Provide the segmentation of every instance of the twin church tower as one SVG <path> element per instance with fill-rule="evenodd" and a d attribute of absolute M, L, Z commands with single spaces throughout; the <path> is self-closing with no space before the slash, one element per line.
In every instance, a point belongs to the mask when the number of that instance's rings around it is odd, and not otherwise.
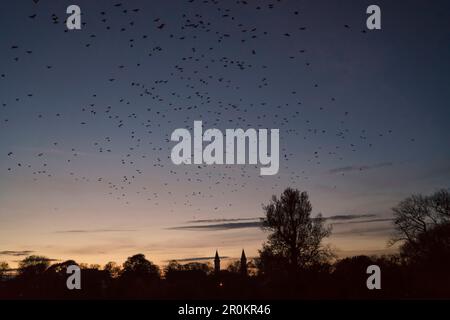
<path fill-rule="evenodd" d="M 247 276 L 248 272 L 247 267 L 247 260 L 244 249 L 243 248 L 240 260 L 240 266 L 239 271 L 241 275 L 246 276 Z M 214 261 L 214 270 L 216 275 L 218 275 L 220 272 L 220 259 L 217 249 L 216 251 Z"/>

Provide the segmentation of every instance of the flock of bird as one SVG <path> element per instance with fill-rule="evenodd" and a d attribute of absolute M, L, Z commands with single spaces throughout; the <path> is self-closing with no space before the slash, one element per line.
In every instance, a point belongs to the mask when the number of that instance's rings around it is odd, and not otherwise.
<path fill-rule="evenodd" d="M 251 22 L 287 5 L 282 1 L 259 2 L 239 1 L 232 3 L 212 0 L 183 2 L 177 10 L 152 17 L 152 13 L 126 3 L 111 3 L 106 1 L 103 10 L 82 8 L 82 31 L 69 31 L 65 26 L 66 12 L 46 12 L 38 8 L 42 2 L 35 0 L 35 12 L 23 16 L 37 24 L 48 24 L 59 32 L 80 32 L 84 35 L 77 49 L 86 56 L 102 50 L 100 43 L 110 34 L 125 57 L 122 61 L 112 61 L 110 69 L 98 86 L 124 95 L 114 103 L 104 103 L 105 96 L 93 87 L 91 96 L 75 110 L 82 120 L 73 124 L 79 131 L 92 130 L 98 124 L 105 124 L 110 132 L 101 131 L 102 138 L 83 141 L 85 149 L 62 140 L 46 141 L 42 151 L 38 151 L 30 158 L 21 159 L 14 150 L 6 150 L 1 158 L 7 165 L 8 175 L 28 171 L 36 182 L 61 175 L 68 176 L 76 182 L 97 184 L 105 189 L 105 194 L 125 204 L 131 204 L 136 196 L 157 206 L 163 202 L 171 202 L 174 206 L 195 207 L 207 199 L 217 204 L 207 210 L 220 212 L 234 205 L 230 194 L 239 194 L 250 188 L 258 189 L 265 184 L 275 191 L 287 185 L 302 185 L 309 179 L 308 168 L 321 166 L 324 158 L 343 165 L 346 153 L 372 147 L 381 139 L 393 134 L 392 129 L 385 132 L 353 131 L 348 125 L 352 120 L 352 113 L 339 103 L 339 98 L 322 91 L 320 82 L 311 80 L 306 87 L 291 83 L 284 86 L 293 88 L 288 95 L 278 97 L 272 74 L 277 67 L 270 64 L 265 49 L 269 50 L 271 39 L 276 38 L 299 48 L 288 52 L 279 52 L 277 59 L 284 59 L 287 66 L 301 70 L 298 76 L 303 79 L 313 79 L 314 57 L 301 43 L 302 34 L 315 31 L 302 24 L 301 4 L 297 4 L 287 12 L 297 25 L 277 35 L 269 27 L 265 30 Z M 175 128 L 182 127 L 192 130 L 193 120 L 203 120 L 204 128 L 280 128 L 280 174 L 271 178 L 260 177 L 256 166 L 174 166 L 170 160 L 170 134 Z M 93 149 L 117 169 L 117 175 L 93 175 L 72 164 L 77 163 L 87 149 Z M 27 101 L 32 101 L 39 92 L 27 92 L 2 103 L 0 113 L 2 133 L 9 128 L 11 122 L 21 120 L 3 116 L 6 110 Z M 9 55 L 13 60 L 6 63 L 18 64 L 35 53 L 34 45 L 26 43 L 11 43 Z M 55 113 L 44 109 L 28 114 L 36 120 L 54 124 L 71 117 L 64 108 Z M 308 106 L 302 99 L 302 92 L 315 92 L 327 101 L 320 106 Z M 164 77 L 156 78 L 149 69 L 147 61 L 159 64 L 161 69 L 165 70 Z M 62 60 L 42 66 L 43 72 L 49 73 L 64 67 Z M 362 38 L 365 32 L 346 24 L 336 27 Z M 303 151 L 301 145 L 311 140 L 316 144 L 314 151 Z M 335 126 L 328 128 L 313 114 L 334 122 Z M 6 83 L 13 74 L 0 71 L 0 81 Z M 65 161 L 64 172 L 52 167 L 55 161 Z M 307 163 L 299 163 L 298 152 L 307 152 Z M 331 138 L 336 142 L 333 148 L 319 142 Z M 179 45 L 179 53 L 168 52 L 167 43 L 172 47 Z M 136 26 L 144 19 L 150 28 L 144 29 Z M 256 76 L 258 80 L 250 84 L 246 80 Z M 183 185 L 181 199 L 179 192 L 173 189 Z M 244 10 L 248 16 L 245 20 L 238 10 Z M 133 50 L 147 48 L 137 56 Z M 283 140 L 296 142 L 296 146 L 285 144 Z M 252 95 L 247 94 L 250 87 L 254 89 Z M 55 125 L 55 136 L 61 128 Z M 141 81 L 143 73 L 149 81 Z M 48 97 L 48 103 L 52 104 L 52 97 Z M 274 96 L 279 103 L 273 103 Z M 134 52 L 126 57 L 128 51 Z"/>

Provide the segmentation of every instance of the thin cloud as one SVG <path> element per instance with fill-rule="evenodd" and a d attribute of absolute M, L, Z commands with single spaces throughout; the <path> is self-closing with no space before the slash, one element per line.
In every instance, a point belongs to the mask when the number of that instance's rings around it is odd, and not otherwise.
<path fill-rule="evenodd" d="M 42 257 L 42 261 L 46 261 L 50 263 L 53 262 L 59 262 L 63 260 L 59 259 L 56 259 L 52 258 Z M 18 263 L 22 262 L 20 261 L 22 260 L 13 260 L 13 262 Z"/>
<path fill-rule="evenodd" d="M 253 228 L 260 227 L 262 226 L 262 222 L 258 221 L 253 221 L 255 222 L 249 222 L 231 223 L 213 224 L 189 226 L 181 226 L 169 228 L 167 229 L 172 230 L 188 230 L 197 231 L 195 230 L 202 231 L 213 231 L 226 230 L 246 228 Z"/>
<path fill-rule="evenodd" d="M 12 250 L 3 250 L 5 251 L 0 251 L 0 255 L 17 256 L 27 256 L 33 253 L 35 251 L 29 250 L 24 250 L 20 251 Z"/>
<path fill-rule="evenodd" d="M 217 231 L 238 229 L 249 228 L 262 228 L 262 222 L 260 218 L 243 218 L 241 219 L 217 219 L 199 220 L 195 220 L 187 221 L 187 223 L 191 223 L 191 225 L 186 225 L 167 228 L 169 230 L 178 230 L 201 231 Z M 336 224 L 353 222 L 352 220 L 367 218 L 374 218 L 378 216 L 374 214 L 360 214 L 358 215 L 354 214 L 352 215 L 337 215 L 328 217 L 324 217 L 325 220 L 330 221 L 331 224 Z M 365 219 L 367 220 L 354 221 L 355 223 L 364 221 L 368 223 L 382 221 L 387 221 L 391 219 Z M 192 225 L 192 223 L 198 223 L 202 222 L 205 223 L 210 221 L 212 222 L 225 221 L 229 221 L 225 223 L 212 223 L 206 224 Z M 243 220 L 252 220 L 254 221 L 242 222 L 228 222 L 231 221 L 240 221 Z M 333 221 L 346 221 L 344 222 L 331 222 Z"/>
<path fill-rule="evenodd" d="M 394 230 L 393 226 L 388 225 L 386 226 L 367 226 L 363 228 L 354 228 L 352 229 L 333 232 L 333 235 L 339 235 L 337 236 L 348 235 L 359 236 L 368 235 L 372 235 L 387 236 L 391 235 Z"/>
<path fill-rule="evenodd" d="M 190 220 L 185 222 L 191 224 L 202 223 L 218 223 L 222 222 L 222 223 L 246 221 L 261 221 L 264 217 L 251 217 L 247 218 L 228 218 L 208 219 Z M 374 214 L 366 214 L 354 215 L 348 214 L 350 215 L 336 215 L 327 217 L 323 217 L 324 219 L 329 220 L 349 220 L 363 218 L 372 218 L 378 216 Z"/>
<path fill-rule="evenodd" d="M 74 230 L 58 230 L 54 232 L 57 233 L 98 233 L 117 232 L 134 232 L 138 230 L 132 229 L 76 229 Z"/>
<path fill-rule="evenodd" d="M 247 221 L 252 221 L 259 220 L 263 217 L 253 217 L 251 218 L 232 218 L 228 219 L 224 218 L 214 219 L 208 219 L 190 220 L 185 223 L 211 223 L 228 222 Z"/>
<path fill-rule="evenodd" d="M 357 215 L 353 214 L 348 214 L 350 215 L 333 215 L 335 216 L 324 217 L 324 219 L 329 220 L 351 220 L 363 218 L 373 218 L 377 216 L 376 214 L 361 214 Z"/>
<path fill-rule="evenodd" d="M 353 221 L 340 222 L 332 223 L 332 225 L 350 224 L 368 223 L 379 222 L 383 222 L 392 221 L 395 219 L 391 218 L 380 218 L 376 219 L 369 219 L 365 220 Z"/>
<path fill-rule="evenodd" d="M 179 259 L 174 259 L 166 260 L 166 262 L 176 261 L 177 262 L 187 262 L 204 261 L 212 260 L 216 257 L 212 256 L 210 257 L 191 257 Z M 221 259 L 227 259 L 230 257 L 226 256 L 220 256 Z"/>
<path fill-rule="evenodd" d="M 358 166 L 354 165 L 336 168 L 327 171 L 331 174 L 343 173 L 347 172 L 358 171 L 362 171 L 380 168 L 385 167 L 389 167 L 393 165 L 393 163 L 391 162 L 384 162 L 372 165 L 368 165 Z"/>

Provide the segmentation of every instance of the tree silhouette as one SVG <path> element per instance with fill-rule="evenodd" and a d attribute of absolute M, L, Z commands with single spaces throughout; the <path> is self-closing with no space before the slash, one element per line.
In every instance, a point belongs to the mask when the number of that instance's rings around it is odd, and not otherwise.
<path fill-rule="evenodd" d="M 394 222 L 396 233 L 390 243 L 393 244 L 399 241 L 406 241 L 409 245 L 413 245 L 421 234 L 440 224 L 450 222 L 450 193 L 446 190 L 443 189 L 429 196 L 417 195 L 413 195 L 405 199 L 392 209 L 394 214 Z"/>
<path fill-rule="evenodd" d="M 47 268 L 47 272 L 53 272 L 57 273 L 66 274 L 67 268 L 72 265 L 79 265 L 73 260 L 66 260 L 66 261 L 59 263 L 54 264 L 50 266 Z"/>
<path fill-rule="evenodd" d="M 2 279 L 9 270 L 9 266 L 8 263 L 4 262 L 0 262 L 0 280 Z"/>
<path fill-rule="evenodd" d="M 165 278 L 171 281 L 175 279 L 179 280 L 183 278 L 202 278 L 212 273 L 212 269 L 210 265 L 205 263 L 193 262 L 182 264 L 178 263 L 178 262 L 174 260 L 169 262 L 165 269 Z"/>
<path fill-rule="evenodd" d="M 118 279 L 117 289 L 124 298 L 148 298 L 157 297 L 159 290 L 160 274 L 160 270 L 158 266 L 147 260 L 143 254 L 137 254 L 127 258 L 127 259 L 123 264 L 123 268 Z"/>
<path fill-rule="evenodd" d="M 404 267 L 408 274 L 412 275 L 414 281 L 411 282 L 409 290 L 413 292 L 419 292 L 426 297 L 446 297 L 450 295 L 450 279 L 447 272 L 450 268 L 450 193 L 446 190 L 440 190 L 429 196 L 417 195 L 413 195 L 400 202 L 397 206 L 393 208 L 396 233 L 390 242 L 392 244 L 401 241 L 400 254 Z"/>
<path fill-rule="evenodd" d="M 108 272 L 111 277 L 113 278 L 117 278 L 120 274 L 122 269 L 121 268 L 116 262 L 111 261 L 107 263 L 106 263 L 103 269 Z"/>
<path fill-rule="evenodd" d="M 237 260 L 232 262 L 227 266 L 226 270 L 232 273 L 239 273 L 240 267 L 240 262 L 241 261 Z"/>
<path fill-rule="evenodd" d="M 98 264 L 89 264 L 88 269 L 95 270 L 100 270 L 101 268 L 102 267 Z"/>
<path fill-rule="evenodd" d="M 448 269 L 450 266 L 450 223 L 445 223 L 435 226 L 426 232 L 419 233 L 414 242 L 407 242 L 402 246 L 401 251 L 403 257 L 406 258 L 409 264 L 422 265 L 427 265 L 436 268 L 442 268 L 444 267 Z"/>
<path fill-rule="evenodd" d="M 46 271 L 50 264 L 50 260 L 46 257 L 43 256 L 31 255 L 19 262 L 18 273 L 19 275 L 24 276 L 33 276 L 42 274 Z"/>
<path fill-rule="evenodd" d="M 179 263 L 179 262 L 175 260 L 171 260 L 164 269 L 164 274 L 166 275 L 171 272 L 180 271 L 184 270 L 183 269 L 183 265 Z"/>
<path fill-rule="evenodd" d="M 394 216 L 394 224 L 396 233 L 390 242 L 392 244 L 402 240 L 401 251 L 403 258 L 413 263 L 432 260 L 436 262 L 440 259 L 444 259 L 450 255 L 450 248 L 449 244 L 450 236 L 450 193 L 446 190 L 440 190 L 429 196 L 417 195 L 413 195 L 401 201 L 397 206 L 393 208 Z"/>
<path fill-rule="evenodd" d="M 259 252 L 259 256 L 256 260 L 256 266 L 258 270 L 258 275 L 267 275 L 270 277 L 275 278 L 286 277 L 288 272 L 287 268 L 285 267 L 289 265 L 289 259 L 285 256 L 280 253 L 274 251 L 272 246 L 264 244 L 262 249 Z"/>
<path fill-rule="evenodd" d="M 229 263 L 226 269 L 229 272 L 237 274 L 242 274 L 244 273 L 243 269 L 247 270 L 247 274 L 252 274 L 252 269 L 256 268 L 253 260 L 248 260 L 245 266 L 242 265 L 240 260 L 236 260 L 234 261 Z"/>
<path fill-rule="evenodd" d="M 332 255 L 328 247 L 322 246 L 322 240 L 331 234 L 331 227 L 324 227 L 324 220 L 320 214 L 315 218 L 311 218 L 312 207 L 307 193 L 295 189 L 287 188 L 281 195 L 279 199 L 274 195 L 269 204 L 263 207 L 266 217 L 262 219 L 264 229 L 272 232 L 268 237 L 268 241 L 260 252 L 260 267 L 271 260 L 283 265 L 286 261 L 289 265 L 291 270 L 296 270 L 299 268 L 305 268 L 315 264 L 323 262 L 329 259 Z"/>
<path fill-rule="evenodd" d="M 145 258 L 145 255 L 141 254 L 137 254 L 130 257 L 124 262 L 123 267 L 122 275 L 132 274 L 136 276 L 153 276 L 160 277 L 160 272 L 159 267 L 151 262 Z"/>

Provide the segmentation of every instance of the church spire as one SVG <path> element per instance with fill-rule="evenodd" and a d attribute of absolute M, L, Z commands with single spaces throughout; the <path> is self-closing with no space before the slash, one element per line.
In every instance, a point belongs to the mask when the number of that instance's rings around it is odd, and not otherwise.
<path fill-rule="evenodd" d="M 214 269 L 216 274 L 219 274 L 220 270 L 220 260 L 217 249 L 216 251 L 214 261 Z"/>
<path fill-rule="evenodd" d="M 242 249 L 242 252 L 240 262 L 240 271 L 241 275 L 246 276 L 247 276 L 247 260 L 244 249 Z"/>

